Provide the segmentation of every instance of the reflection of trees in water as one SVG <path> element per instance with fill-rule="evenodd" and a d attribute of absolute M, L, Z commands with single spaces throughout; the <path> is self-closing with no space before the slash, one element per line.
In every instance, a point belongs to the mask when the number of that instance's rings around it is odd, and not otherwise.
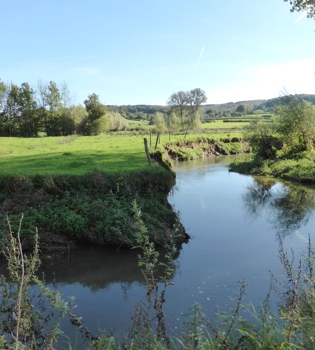
<path fill-rule="evenodd" d="M 286 235 L 286 232 L 291 232 L 298 229 L 302 226 L 307 224 L 315 208 L 314 193 L 314 189 L 308 189 L 304 187 L 296 185 L 292 185 L 289 187 L 285 188 L 284 195 L 278 198 L 275 198 L 273 207 L 277 210 L 275 212 L 277 217 L 275 222 L 275 226 L 279 234 L 283 237 Z"/>
<path fill-rule="evenodd" d="M 280 238 L 284 237 L 303 226 L 306 225 L 315 209 L 315 202 L 314 189 L 309 187 L 304 186 L 297 184 L 292 184 L 280 185 L 275 180 L 257 177 L 252 184 L 248 186 L 243 196 L 244 205 L 248 213 L 251 217 L 255 218 L 262 214 L 265 211 Z"/>
<path fill-rule="evenodd" d="M 65 251 L 54 254 L 47 254 L 43 259 L 40 273 L 44 272 L 46 284 L 54 282 L 64 284 L 73 284 L 78 283 L 89 288 L 93 291 L 100 289 L 106 289 L 113 283 L 120 284 L 125 296 L 135 281 L 143 285 L 144 279 L 141 269 L 138 265 L 138 256 L 141 252 L 138 250 L 122 249 L 118 251 L 113 248 L 94 245 L 74 248 L 69 252 Z M 159 266 L 156 271 L 157 281 L 161 281 L 165 271 L 165 267 Z M 166 250 L 158 246 L 160 262 L 165 263 L 168 261 L 164 257 Z M 179 247 L 175 260 L 179 255 L 181 247 Z M 174 276 L 176 272 L 176 265 L 174 262 Z"/>
<path fill-rule="evenodd" d="M 255 179 L 255 181 L 247 187 L 245 192 L 243 194 L 243 199 L 245 207 L 247 211 L 251 217 L 255 218 L 260 215 L 262 210 L 267 207 L 272 197 L 272 190 L 271 192 L 272 187 L 275 183 L 275 181 L 270 179 L 263 181 L 260 179 Z"/>

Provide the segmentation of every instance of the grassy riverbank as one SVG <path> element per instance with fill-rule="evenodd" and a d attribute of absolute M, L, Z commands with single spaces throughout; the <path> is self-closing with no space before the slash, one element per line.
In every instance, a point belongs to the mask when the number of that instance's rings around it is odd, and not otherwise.
<path fill-rule="evenodd" d="M 184 235 L 183 229 L 179 222 L 177 215 L 167 201 L 167 195 L 175 183 L 173 174 L 160 167 L 151 168 L 141 170 L 111 174 L 102 172 L 95 172 L 79 176 L 68 175 L 50 176 L 13 176 L 1 177 L 0 182 L 1 191 L 0 198 L 1 217 L 0 226 L 1 233 L 5 231 L 6 222 L 5 217 L 7 212 L 14 229 L 18 226 L 20 214 L 24 213 L 25 218 L 21 234 L 22 238 L 33 237 L 34 227 L 38 228 L 42 244 L 59 244 L 68 245 L 67 241 L 90 242 L 120 246 L 133 246 L 135 230 L 131 204 L 136 200 L 143 213 L 143 219 L 149 230 L 151 241 L 162 244 L 167 243 L 171 232 L 175 230 L 180 236 L 178 241 L 183 241 Z"/>
<path fill-rule="evenodd" d="M 184 161 L 198 159 L 211 156 L 230 155 L 245 153 L 249 151 L 248 143 L 243 141 L 240 137 L 233 137 L 217 138 L 201 136 L 194 136 L 196 137 L 182 138 L 164 143 L 163 148 L 154 153 L 164 152 L 165 163 L 167 160 L 176 161 Z"/>
<path fill-rule="evenodd" d="M 186 236 L 176 214 L 167 202 L 167 195 L 175 183 L 175 174 L 154 162 L 150 168 L 144 149 L 143 136 L 119 135 L 103 135 L 91 137 L 75 136 L 25 139 L 21 138 L 0 138 L 0 228 L 4 230 L 6 223 L 5 216 L 7 212 L 13 226 L 18 224 L 19 216 L 23 212 L 25 217 L 21 237 L 31 237 L 35 226 L 39 228 L 42 242 L 68 244 L 68 240 L 84 241 L 108 244 L 129 246 L 134 244 L 133 216 L 130 208 L 135 199 L 142 209 L 144 222 L 150 233 L 152 241 L 159 243 L 167 243 L 171 231 L 175 230 L 180 235 L 179 241 L 185 240 Z M 158 162 L 171 167 L 172 161 L 194 159 L 212 155 L 241 153 L 247 146 L 236 137 L 220 139 L 195 135 L 185 138 L 181 135 L 173 135 L 169 136 L 163 135 L 155 150 L 156 136 L 148 139 L 150 151 Z"/>
<path fill-rule="evenodd" d="M 115 136 L 105 135 L 93 137 L 76 137 L 38 138 L 34 139 L 0 138 L 0 226 L 1 232 L 5 232 L 7 212 L 14 229 L 18 224 L 20 215 L 23 211 L 25 218 L 21 234 L 24 239 L 33 236 L 34 227 L 38 227 L 42 244 L 57 244 L 66 245 L 71 241 L 85 242 L 85 241 L 118 246 L 129 246 L 134 244 L 134 221 L 131 208 L 134 200 L 141 206 L 144 221 L 149 230 L 152 241 L 163 244 L 168 241 L 170 232 L 175 230 L 179 235 L 179 242 L 186 238 L 176 214 L 167 201 L 167 195 L 175 183 L 175 174 L 155 164 L 149 167 L 144 148 L 142 136 Z"/>
<path fill-rule="evenodd" d="M 258 155 L 250 155 L 241 159 L 236 159 L 230 166 L 230 170 L 236 172 L 246 174 L 266 176 L 278 178 L 293 181 L 309 183 L 315 183 L 315 166 L 314 168 L 315 155 L 315 151 L 305 151 L 303 152 L 299 152 L 282 157 L 270 159 L 264 159 Z"/>
<path fill-rule="evenodd" d="M 255 155 L 246 159 L 238 160 L 230 167 L 232 171 L 258 175 L 270 176 L 290 180 L 302 182 L 315 182 L 315 172 L 314 168 L 315 152 L 314 148 L 315 142 L 315 106 L 297 96 L 291 95 L 281 97 L 279 104 L 275 109 L 275 117 L 267 124 L 260 120 L 252 121 L 250 125 L 245 129 L 243 137 L 248 141 Z"/>

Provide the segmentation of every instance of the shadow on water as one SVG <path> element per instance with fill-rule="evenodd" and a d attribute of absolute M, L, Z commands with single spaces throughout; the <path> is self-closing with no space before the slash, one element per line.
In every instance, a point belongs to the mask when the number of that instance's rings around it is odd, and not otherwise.
<path fill-rule="evenodd" d="M 283 239 L 307 224 L 314 213 L 315 209 L 315 191 L 313 187 L 308 187 L 294 183 L 279 183 L 273 179 L 261 177 L 254 177 L 254 181 L 246 188 L 242 196 L 245 209 L 250 217 L 254 220 L 264 213 L 274 229 L 278 239 Z"/>
<path fill-rule="evenodd" d="M 42 255 L 42 264 L 39 270 L 40 274 L 44 273 L 45 278 L 45 282 L 49 284 L 54 282 L 72 284 L 78 283 L 84 287 L 87 287 L 94 291 L 108 288 L 112 283 L 125 284 L 138 283 L 143 285 L 144 281 L 142 272 L 138 264 L 138 256 L 142 252 L 137 249 L 124 249 L 116 250 L 115 248 L 93 245 L 85 245 L 85 246 L 73 248 L 60 252 Z M 164 275 L 164 267 L 157 267 L 156 275 L 159 282 Z M 166 250 L 159 246 L 160 262 L 166 263 L 164 257 Z M 178 258 L 180 250 L 175 258 Z"/>
<path fill-rule="evenodd" d="M 117 249 L 110 247 L 100 246 L 91 244 L 66 250 L 42 253 L 41 264 L 37 274 L 44 279 L 46 286 L 53 289 L 55 285 L 65 301 L 69 301 L 69 297 L 74 296 L 76 307 L 74 311 L 76 316 L 83 316 L 83 324 L 88 327 L 92 334 L 100 334 L 101 329 L 113 330 L 117 336 L 129 327 L 131 318 L 134 312 L 134 304 L 140 300 L 144 300 L 146 291 L 144 277 L 138 264 L 140 249 Z M 76 339 L 78 332 L 77 328 L 71 325 L 67 317 L 61 321 L 61 329 L 72 339 Z M 165 266 L 158 266 L 156 270 L 156 282 L 161 283 L 165 274 Z M 5 259 L 0 259 L 0 273 L 8 278 Z M 168 263 L 164 256 L 167 250 L 161 247 L 157 247 L 161 263 Z M 174 274 L 179 265 L 174 262 Z M 174 258 L 178 259 L 180 252 L 180 248 Z"/>

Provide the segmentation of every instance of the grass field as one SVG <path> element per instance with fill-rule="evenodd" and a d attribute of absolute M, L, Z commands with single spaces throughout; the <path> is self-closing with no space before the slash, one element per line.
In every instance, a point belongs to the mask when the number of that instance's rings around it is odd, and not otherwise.
<path fill-rule="evenodd" d="M 134 135 L 130 134 L 120 135 L 113 133 L 111 135 L 87 136 L 75 136 L 40 138 L 0 138 L 0 176 L 7 175 L 60 175 L 64 174 L 75 175 L 81 175 L 92 172 L 96 170 L 112 173 L 116 172 L 137 170 L 142 168 L 149 167 L 144 149 L 144 136 L 150 141 L 150 135 Z M 188 139 L 199 137 L 209 137 L 222 138 L 236 136 L 240 136 L 242 132 L 223 132 L 219 131 L 214 134 L 203 129 L 204 133 L 190 133 L 185 137 Z M 162 134 L 160 138 L 160 146 L 170 141 L 174 141 L 183 140 L 185 134 L 175 135 Z M 152 135 L 152 151 L 155 145 L 156 135 Z"/>
<path fill-rule="evenodd" d="M 202 128 L 209 129 L 242 129 L 246 126 L 250 124 L 250 122 L 225 122 L 222 120 L 215 120 L 214 122 L 208 123 L 204 123 L 202 124 Z"/>
<path fill-rule="evenodd" d="M 128 120 L 129 129 L 130 128 L 147 128 L 149 125 L 149 121 L 145 120 Z"/>
<path fill-rule="evenodd" d="M 103 135 L 90 137 L 78 136 L 41 138 L 0 138 L 0 175 L 32 175 L 36 174 L 45 175 L 58 175 L 63 174 L 80 175 L 97 170 L 109 172 L 128 171 L 148 166 L 143 143 L 143 136 L 118 136 Z"/>

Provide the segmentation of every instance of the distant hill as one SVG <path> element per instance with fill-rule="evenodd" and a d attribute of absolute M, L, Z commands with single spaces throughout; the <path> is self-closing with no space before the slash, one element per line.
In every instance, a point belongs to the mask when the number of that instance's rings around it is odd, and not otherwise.
<path fill-rule="evenodd" d="M 168 109 L 170 109 L 166 106 L 154 105 L 123 105 L 119 106 L 115 105 L 108 105 L 106 106 L 109 111 L 119 112 L 124 118 L 129 119 L 146 119 L 148 120 L 158 112 L 163 113 L 167 113 Z"/>
<path fill-rule="evenodd" d="M 246 106 L 247 111 L 254 111 L 261 110 L 267 112 L 272 110 L 275 106 L 280 104 L 281 97 L 276 97 L 278 98 L 256 100 L 252 100 L 233 102 L 229 102 L 221 104 L 210 104 L 202 105 L 200 112 L 201 115 L 211 112 L 218 113 L 222 115 L 226 114 L 230 114 L 234 113 L 239 106 L 242 105 Z M 123 105 L 119 106 L 113 105 L 108 105 L 107 107 L 109 111 L 119 112 L 124 118 L 129 119 L 134 119 L 138 120 L 143 119 L 149 120 L 158 112 L 163 113 L 167 113 L 170 107 L 159 105 Z M 297 94 L 297 96 L 315 105 L 315 94 Z"/>
<path fill-rule="evenodd" d="M 234 102 L 230 102 L 222 104 L 210 104 L 202 105 L 205 111 L 209 109 L 216 111 L 226 111 L 235 112 L 237 108 L 241 105 L 245 105 L 248 110 L 269 110 L 280 104 L 281 98 L 283 97 L 277 97 L 277 98 L 258 100 L 253 100 Z M 315 94 L 296 94 L 296 96 L 309 102 L 315 105 Z"/>

